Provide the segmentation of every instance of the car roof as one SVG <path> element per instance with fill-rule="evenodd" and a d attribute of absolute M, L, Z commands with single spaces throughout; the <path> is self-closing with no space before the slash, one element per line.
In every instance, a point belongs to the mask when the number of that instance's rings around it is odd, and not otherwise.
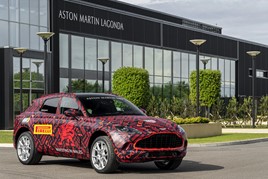
<path fill-rule="evenodd" d="M 116 97 L 116 95 L 112 94 L 98 93 L 73 93 L 78 97 Z"/>

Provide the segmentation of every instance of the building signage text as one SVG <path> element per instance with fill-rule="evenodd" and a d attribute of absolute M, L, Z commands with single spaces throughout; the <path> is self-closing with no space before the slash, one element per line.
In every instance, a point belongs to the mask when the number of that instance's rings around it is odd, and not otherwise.
<path fill-rule="evenodd" d="M 124 29 L 124 24 L 121 22 L 116 21 L 108 19 L 104 19 L 102 18 L 89 15 L 81 14 L 69 11 L 64 10 L 60 10 L 59 13 L 58 18 L 65 20 L 76 21 L 81 23 L 85 23 L 97 26 L 105 27 L 106 28 L 119 30 L 123 31 Z"/>

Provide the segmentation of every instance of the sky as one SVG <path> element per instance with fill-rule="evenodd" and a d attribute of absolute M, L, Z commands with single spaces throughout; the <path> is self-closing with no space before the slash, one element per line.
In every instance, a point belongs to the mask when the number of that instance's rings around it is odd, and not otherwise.
<path fill-rule="evenodd" d="M 119 0 L 129 3 L 148 8 L 185 18 L 216 26 L 222 27 L 222 34 L 225 35 L 242 39 L 268 45 L 268 0 Z"/>

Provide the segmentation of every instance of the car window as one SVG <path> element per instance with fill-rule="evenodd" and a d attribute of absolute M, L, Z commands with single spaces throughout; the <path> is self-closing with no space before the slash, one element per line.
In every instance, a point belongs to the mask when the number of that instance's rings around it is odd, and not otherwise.
<path fill-rule="evenodd" d="M 79 110 L 79 108 L 77 102 L 72 98 L 67 97 L 63 97 L 61 102 L 60 109 L 61 114 L 64 114 L 65 111 L 69 109 L 74 109 Z"/>
<path fill-rule="evenodd" d="M 51 99 L 47 99 L 43 104 L 40 110 L 42 112 L 51 113 L 55 114 L 57 110 L 58 103 L 60 98 L 49 98 Z"/>

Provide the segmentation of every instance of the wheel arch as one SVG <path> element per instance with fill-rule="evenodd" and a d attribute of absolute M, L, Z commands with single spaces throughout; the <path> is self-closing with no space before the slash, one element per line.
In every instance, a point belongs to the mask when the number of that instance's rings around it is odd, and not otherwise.
<path fill-rule="evenodd" d="M 17 141 L 20 135 L 24 132 L 31 131 L 28 129 L 29 128 L 23 127 L 19 129 L 16 134 L 14 140 L 14 145 L 16 149 L 17 147 Z"/>
<path fill-rule="evenodd" d="M 89 152 L 90 150 L 92 145 L 94 141 L 97 137 L 104 136 L 108 136 L 110 139 L 110 137 L 106 132 L 102 131 L 98 130 L 100 131 L 95 131 L 90 138 L 88 148 L 89 146 Z"/>

